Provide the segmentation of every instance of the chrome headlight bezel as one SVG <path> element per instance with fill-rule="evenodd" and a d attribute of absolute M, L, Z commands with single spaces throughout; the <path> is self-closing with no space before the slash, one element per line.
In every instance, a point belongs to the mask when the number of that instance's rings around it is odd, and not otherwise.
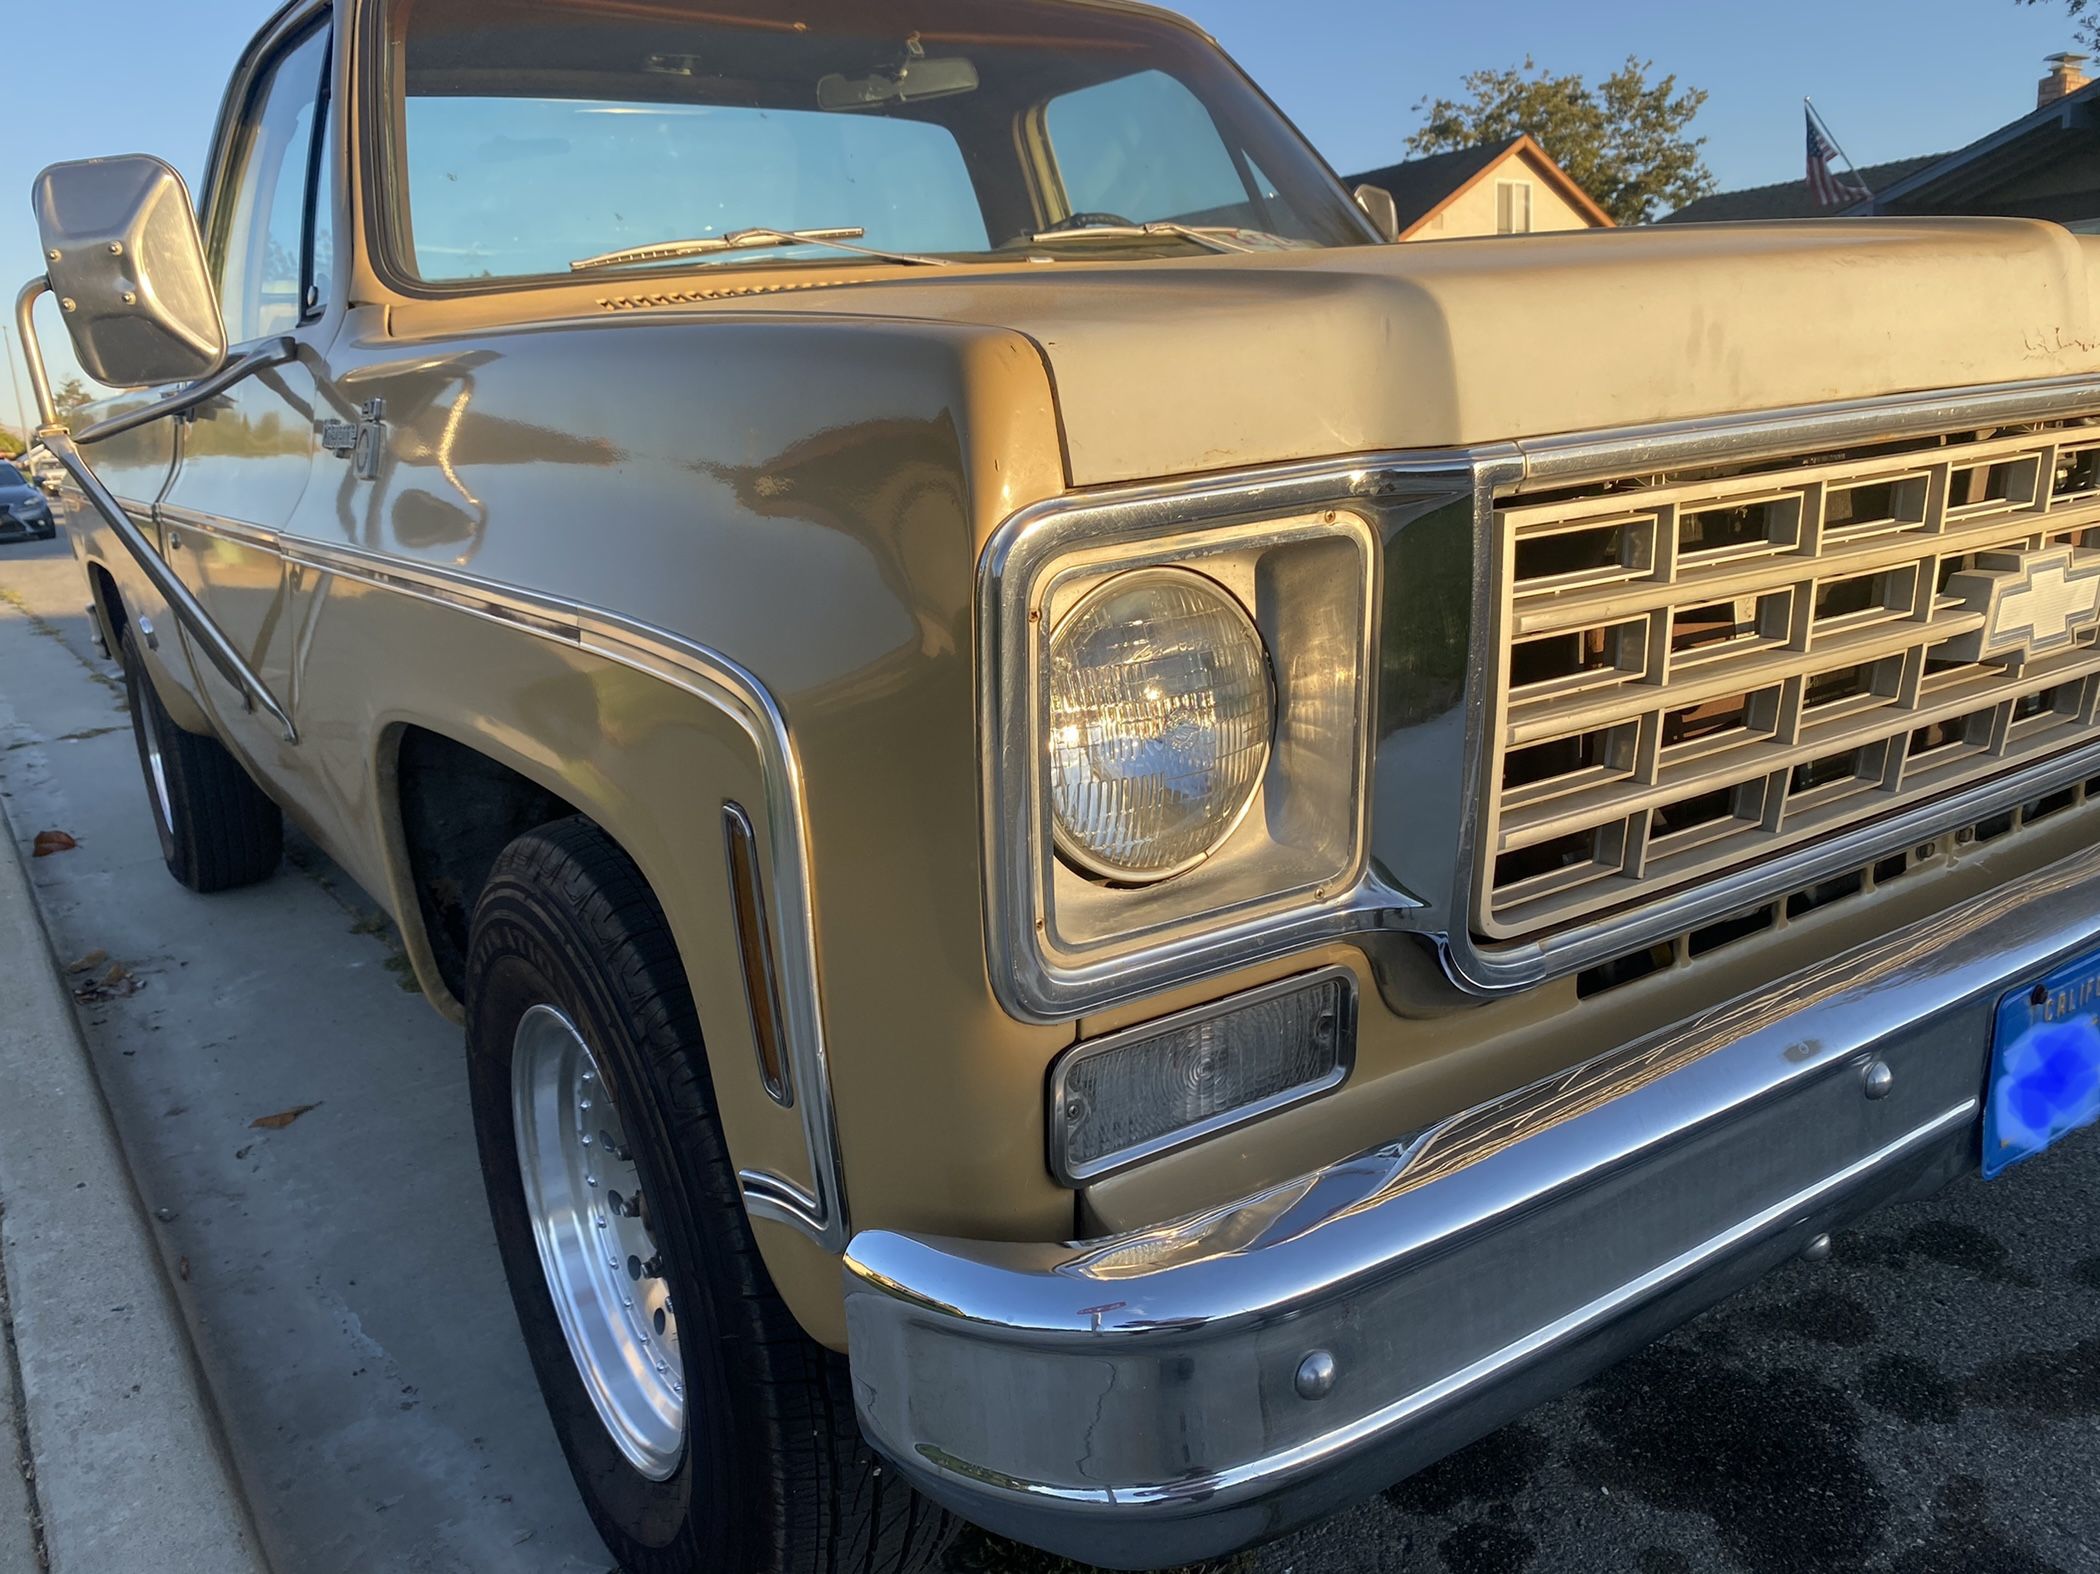
<path fill-rule="evenodd" d="M 1063 1021 L 1189 977 L 1205 954 L 1236 955 L 1253 932 L 1273 936 L 1338 922 L 1366 885 L 1374 670 L 1372 644 L 1380 555 L 1374 515 L 1350 506 L 1205 519 L 1202 489 L 1183 486 L 1109 499 L 1059 499 L 1017 514 L 996 532 L 980 564 L 979 656 L 988 948 L 993 988 L 1009 1011 L 1027 1021 Z M 1049 640 L 1073 607 L 1107 580 L 1139 568 L 1185 568 L 1219 584 L 1247 611 L 1270 657 L 1275 734 L 1260 786 L 1207 856 L 1171 876 L 1139 885 L 1106 877 L 1060 855 L 1049 805 Z"/>

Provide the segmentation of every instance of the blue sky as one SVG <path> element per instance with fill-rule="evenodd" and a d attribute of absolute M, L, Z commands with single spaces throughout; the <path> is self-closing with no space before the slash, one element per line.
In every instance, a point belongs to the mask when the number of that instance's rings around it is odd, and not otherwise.
<path fill-rule="evenodd" d="M 1502 0 L 1496 4 L 1428 4 L 1410 0 L 1180 0 L 1180 8 L 1209 27 L 1343 172 L 1397 160 L 1422 96 L 1451 92 L 1467 69 L 1520 62 L 1527 52 L 1550 69 L 1602 76 L 1632 51 L 1712 95 L 1694 128 L 1708 137 L 1707 158 L 1724 188 L 1798 177 L 1802 162 L 1801 95 L 1813 96 L 1847 151 L 1862 164 L 1957 147 L 2030 109 L 2044 55 L 2072 45 L 2060 7 L 2016 7 L 2011 0 L 1770 0 L 1731 8 L 1676 0 Z M 64 158 L 134 151 L 157 152 L 196 179 L 226 73 L 239 49 L 276 0 L 72 0 L 10 30 L 9 62 L 17 78 L 46 78 L 43 113 L 10 111 L 3 130 L 13 192 L 0 191 L 0 300 L 38 263 L 26 186 L 35 169 Z M 18 386 L 0 356 L 0 424 L 20 428 Z M 47 340 L 63 337 L 55 319 L 42 328 Z"/>

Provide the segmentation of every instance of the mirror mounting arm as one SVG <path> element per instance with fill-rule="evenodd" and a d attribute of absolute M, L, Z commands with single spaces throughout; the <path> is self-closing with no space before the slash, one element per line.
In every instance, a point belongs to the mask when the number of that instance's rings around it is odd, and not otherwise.
<path fill-rule="evenodd" d="M 216 397 L 254 373 L 297 359 L 297 341 L 289 337 L 278 337 L 258 343 L 208 376 L 186 385 L 176 392 L 139 409 L 113 416 L 71 434 L 75 444 L 91 444 L 141 427 L 158 420 L 181 415 Z"/>
<path fill-rule="evenodd" d="M 90 426 L 77 439 L 59 416 L 32 319 L 34 302 L 51 287 L 41 276 L 27 284 L 17 298 L 17 319 L 41 422 L 36 438 L 65 469 L 212 665 L 239 691 L 250 708 L 262 708 L 280 725 L 287 743 L 296 744 L 299 738 L 292 718 L 145 536 L 81 455 L 77 443 L 111 436 L 203 401 L 257 369 L 289 359 L 295 346 L 287 338 L 262 345 L 173 396 L 148 407 L 137 421 L 126 415 Z"/>

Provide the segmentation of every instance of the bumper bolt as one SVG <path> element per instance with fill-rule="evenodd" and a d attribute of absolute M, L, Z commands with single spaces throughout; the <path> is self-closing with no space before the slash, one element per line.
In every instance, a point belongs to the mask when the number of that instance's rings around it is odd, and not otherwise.
<path fill-rule="evenodd" d="M 1322 1400 L 1333 1390 L 1338 1374 L 1338 1367 L 1334 1357 L 1326 1350 L 1316 1350 L 1307 1355 L 1301 1363 L 1295 1377 L 1295 1388 L 1300 1397 L 1307 1400 Z"/>
<path fill-rule="evenodd" d="M 1873 1101 L 1887 1097 L 1893 1088 L 1893 1071 L 1885 1060 L 1876 1059 L 1868 1063 L 1863 1070 L 1863 1083 L 1866 1097 Z"/>
<path fill-rule="evenodd" d="M 1803 1248 L 1801 1254 L 1803 1260 L 1814 1263 L 1825 1261 L 1830 1257 L 1832 1250 L 1832 1241 L 1828 1233 L 1815 1235 Z"/>

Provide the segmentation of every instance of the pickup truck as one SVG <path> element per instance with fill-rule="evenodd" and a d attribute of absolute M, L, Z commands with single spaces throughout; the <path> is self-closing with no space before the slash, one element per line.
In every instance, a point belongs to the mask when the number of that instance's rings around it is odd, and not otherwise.
<path fill-rule="evenodd" d="M 172 875 L 202 893 L 269 877 L 288 817 L 391 910 L 428 1000 L 461 1023 L 487 1198 L 525 1341 L 580 1491 L 613 1552 L 633 1571 L 922 1568 L 959 1517 L 1058 1553 L 1128 1569 L 1213 1556 L 1267 1538 L 1423 1468 L 1886 1202 L 2028 1158 L 2100 1111 L 2100 242 L 2029 220 L 1775 224 L 1392 245 L 1391 204 L 1353 195 L 1201 30 L 1125 0 L 294 0 L 265 25 L 233 72 L 200 197 L 142 155 L 54 166 L 35 185 L 45 267 L 17 307 L 26 343 L 48 292 L 85 372 L 121 390 L 69 431 L 30 357 L 96 627 L 126 671 L 148 798 Z"/>

